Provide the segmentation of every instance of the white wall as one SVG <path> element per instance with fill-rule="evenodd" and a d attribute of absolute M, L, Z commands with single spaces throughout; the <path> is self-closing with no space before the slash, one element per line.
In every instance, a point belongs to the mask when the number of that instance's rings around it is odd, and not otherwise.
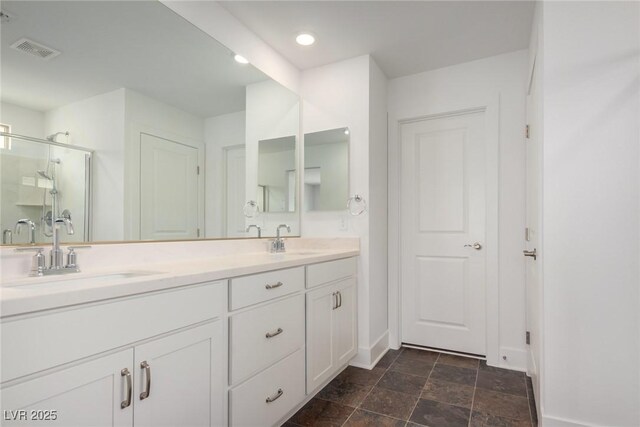
<path fill-rule="evenodd" d="M 541 251 L 544 261 L 544 384 L 544 425 L 572 425 L 640 426 L 640 296 L 639 292 L 640 274 L 639 142 L 640 104 L 640 2 L 546 2 L 543 13 L 544 51 L 543 247 Z"/>
<path fill-rule="evenodd" d="M 398 120 L 482 105 L 499 95 L 500 103 L 499 155 L 500 159 L 499 176 L 499 294 L 499 355 L 508 357 L 505 362 L 500 356 L 500 364 L 508 368 L 526 370 L 524 260 L 522 256 L 525 212 L 525 149 L 524 145 L 525 103 L 528 53 L 523 50 L 391 80 L 389 84 L 389 107 L 390 145 L 396 144 L 395 138 Z M 397 264 L 390 269 L 390 285 L 397 289 Z M 390 253 L 397 253 L 397 242 L 390 242 Z M 390 198 L 390 210 L 397 204 L 397 198 Z M 397 318 L 392 314 L 390 321 L 397 326 Z M 497 354 L 492 356 L 493 363 L 498 363 Z M 392 299 L 392 306 L 397 302 Z M 395 181 L 390 186 L 397 185 Z M 394 157 L 390 156 L 390 163 Z"/>
<path fill-rule="evenodd" d="M 305 147 L 304 165 L 305 169 L 314 168 L 319 168 L 321 181 L 316 191 L 315 200 L 318 209 L 340 211 L 344 210 L 348 196 L 348 144 L 344 142 L 320 144 Z M 306 177 L 303 176 L 302 179 L 306 181 Z"/>
<path fill-rule="evenodd" d="M 92 241 L 109 240 L 124 240 L 124 201 L 123 197 L 125 185 L 124 176 L 125 162 L 125 89 L 119 89 L 114 91 L 89 98 L 46 112 L 45 134 L 61 131 L 69 131 L 68 143 L 93 149 L 97 152 L 93 159 L 93 224 Z"/>
<path fill-rule="evenodd" d="M 44 113 L 5 102 L 0 103 L 0 123 L 10 125 L 12 133 L 27 136 L 45 139 L 45 120 Z"/>
<path fill-rule="evenodd" d="M 303 236 L 358 236 L 361 240 L 361 251 L 358 275 L 358 328 L 359 352 L 353 364 L 369 367 L 388 346 L 387 337 L 386 246 L 383 239 L 376 239 L 382 234 L 386 234 L 386 205 L 380 209 L 384 204 L 386 181 L 386 170 L 372 171 L 371 166 L 379 167 L 386 157 L 386 93 L 386 78 L 369 55 L 359 57 L 304 71 L 302 75 L 303 119 L 304 134 L 342 127 L 350 128 L 349 167 L 350 195 L 359 194 L 369 203 L 369 211 L 359 217 L 352 217 L 344 210 L 336 212 L 303 212 Z M 380 228 L 373 233 L 374 247 L 370 226 L 372 222 Z M 369 175 L 374 172 L 379 175 L 373 178 Z M 376 193 L 370 190 L 376 186 Z"/>
<path fill-rule="evenodd" d="M 226 236 L 227 232 L 224 227 L 224 219 L 226 214 L 225 203 L 225 149 L 229 147 L 244 145 L 246 141 L 245 130 L 246 125 L 245 112 L 242 111 L 209 118 L 205 120 L 206 166 L 206 204 L 205 208 L 206 216 L 205 226 L 207 238 Z"/>

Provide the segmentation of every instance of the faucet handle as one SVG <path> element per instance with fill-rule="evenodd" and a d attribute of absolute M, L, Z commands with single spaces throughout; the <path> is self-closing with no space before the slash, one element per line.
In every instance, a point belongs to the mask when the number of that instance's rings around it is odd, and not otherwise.
<path fill-rule="evenodd" d="M 43 252 L 45 248 L 41 247 L 20 247 L 15 250 L 21 252 L 32 251 L 36 252 L 32 260 L 31 276 L 42 276 L 46 267 L 46 258 Z"/>
<path fill-rule="evenodd" d="M 69 268 L 78 269 L 77 259 L 77 255 L 75 251 L 75 250 L 80 249 L 87 249 L 93 247 L 90 245 L 82 245 L 78 246 L 71 246 L 67 247 L 68 251 L 67 256 L 67 262 L 65 266 L 65 268 Z"/>

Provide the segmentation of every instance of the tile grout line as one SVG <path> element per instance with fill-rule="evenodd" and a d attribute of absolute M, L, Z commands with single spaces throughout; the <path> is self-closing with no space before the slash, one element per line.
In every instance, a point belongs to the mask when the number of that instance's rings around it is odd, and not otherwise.
<path fill-rule="evenodd" d="M 475 401 L 475 396 L 477 389 L 477 385 L 480 369 L 480 362 L 481 364 L 480 360 L 478 363 L 478 367 L 476 373 L 476 380 L 475 380 L 473 393 L 469 416 L 468 426 L 471 427 L 471 423 L 473 412 L 474 405 Z"/>
<path fill-rule="evenodd" d="M 356 406 L 354 410 L 344 422 L 341 426 L 344 426 L 349 420 L 356 411 L 360 409 L 362 404 L 373 390 L 383 377 L 388 371 L 391 366 L 397 359 L 404 350 L 402 346 L 397 356 L 391 361 L 385 370 L 380 377 L 369 391 L 364 397 L 360 403 Z M 372 369 L 375 369 L 375 365 Z M 378 415 L 383 415 L 382 413 Z M 369 411 L 372 412 L 374 411 Z"/>
<path fill-rule="evenodd" d="M 431 375 L 442 353 L 438 353 L 438 356 L 434 362 L 432 366 L 429 374 L 425 383 L 425 385 L 421 391 L 420 395 L 419 395 L 415 405 L 409 415 L 409 417 L 405 425 L 406 426 L 407 426 L 417 406 L 421 399 L 423 389 L 429 381 Z"/>

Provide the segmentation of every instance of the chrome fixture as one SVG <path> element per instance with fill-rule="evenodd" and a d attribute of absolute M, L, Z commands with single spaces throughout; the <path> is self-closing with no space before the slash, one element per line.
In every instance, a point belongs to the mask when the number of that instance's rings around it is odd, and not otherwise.
<path fill-rule="evenodd" d="M 256 228 L 258 235 L 258 236 L 256 237 L 261 238 L 261 227 L 257 225 L 253 224 L 251 224 L 246 228 L 246 232 L 249 232 L 251 228 Z"/>
<path fill-rule="evenodd" d="M 270 253 L 281 253 L 286 251 L 284 239 L 280 235 L 280 230 L 283 228 L 287 229 L 287 232 L 291 232 L 290 226 L 285 224 L 280 224 L 276 230 L 277 234 L 276 239 L 272 240 L 270 246 Z"/>
<path fill-rule="evenodd" d="M 482 249 L 482 245 L 478 242 L 476 242 L 472 244 L 465 244 L 464 247 L 468 247 L 472 248 L 476 250 L 480 250 Z"/>
<path fill-rule="evenodd" d="M 358 216 L 364 214 L 367 209 L 367 204 L 364 198 L 357 194 L 348 199 L 347 204 L 347 209 L 352 216 Z"/>
<path fill-rule="evenodd" d="M 70 219 L 65 217 L 59 217 L 54 220 L 52 229 L 53 233 L 53 245 L 50 254 L 50 261 L 49 268 L 57 270 L 64 268 L 63 263 L 63 252 L 60 246 L 60 227 L 64 225 L 67 235 L 74 235 L 74 230 L 73 225 Z"/>
<path fill-rule="evenodd" d="M 29 276 L 40 276 L 55 275 L 71 273 L 76 273 L 80 271 L 77 261 L 77 255 L 75 251 L 79 249 L 90 248 L 92 247 L 88 245 L 82 246 L 70 246 L 66 255 L 66 265 L 62 265 L 62 251 L 59 247 L 57 253 L 52 247 L 51 251 L 50 258 L 55 259 L 54 253 L 60 255 L 56 257 L 60 262 L 60 266 L 56 268 L 54 264 L 47 265 L 43 247 L 25 247 L 17 248 L 16 250 L 21 252 L 26 251 L 32 251 L 36 252 L 32 261 L 32 266 Z M 71 221 L 64 219 L 59 219 L 56 224 L 63 224 Z"/>
<path fill-rule="evenodd" d="M 2 243 L 5 244 L 12 244 L 12 230 L 10 229 L 4 229 L 2 235 Z"/>
<path fill-rule="evenodd" d="M 63 132 L 57 132 L 46 137 L 47 140 L 52 142 L 56 142 L 56 137 L 59 135 L 64 135 L 68 137 L 69 136 L 69 132 L 67 131 Z"/>
<path fill-rule="evenodd" d="M 524 250 L 523 252 L 524 256 L 528 257 L 532 257 L 535 260 L 537 260 L 537 251 L 535 247 L 533 250 L 533 251 Z"/>
<path fill-rule="evenodd" d="M 21 219 L 17 221 L 15 228 L 15 235 L 19 235 L 21 231 L 22 225 L 28 225 L 29 227 L 30 234 L 29 243 L 33 245 L 35 244 L 35 232 L 36 228 L 35 223 L 31 220 L 27 218 L 25 219 Z"/>

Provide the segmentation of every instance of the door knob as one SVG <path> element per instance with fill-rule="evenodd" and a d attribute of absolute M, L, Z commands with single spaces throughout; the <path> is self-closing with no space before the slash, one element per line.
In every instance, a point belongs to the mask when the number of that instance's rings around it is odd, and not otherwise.
<path fill-rule="evenodd" d="M 537 251 L 535 247 L 533 250 L 533 251 L 524 250 L 523 252 L 524 256 L 528 257 L 532 257 L 535 261 L 537 258 Z"/>
<path fill-rule="evenodd" d="M 480 250 L 482 249 L 482 245 L 478 242 L 476 242 L 472 244 L 465 244 L 464 247 L 471 247 L 476 250 Z"/>

